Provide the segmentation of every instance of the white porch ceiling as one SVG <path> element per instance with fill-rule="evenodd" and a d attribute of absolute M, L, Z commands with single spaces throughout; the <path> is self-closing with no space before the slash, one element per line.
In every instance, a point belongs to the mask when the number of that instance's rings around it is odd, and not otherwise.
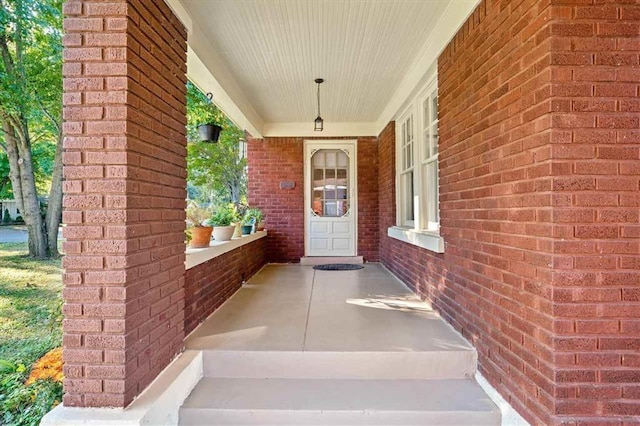
<path fill-rule="evenodd" d="M 313 80 L 318 77 L 326 79 L 321 88 L 321 110 L 327 130 L 340 123 L 333 131 L 350 137 L 349 132 L 373 133 L 384 112 L 389 110 L 389 105 L 418 63 L 426 63 L 424 56 L 430 49 L 429 43 L 446 45 L 438 40 L 449 15 L 459 15 L 464 18 L 474 9 L 476 0 L 168 0 L 184 21 L 188 21 L 190 54 L 199 58 L 190 58 L 189 76 L 204 90 L 214 92 L 214 98 L 225 112 L 241 124 L 248 122 L 251 133 L 298 136 L 308 128 L 312 131 L 312 122 L 316 115 L 316 86 Z M 209 88 L 211 81 L 201 76 L 203 64 L 219 87 Z M 243 113 L 243 118 L 234 117 L 234 108 Z M 439 49 L 429 57 L 429 64 L 435 60 Z M 224 107 L 229 99 L 235 104 L 233 108 Z"/>

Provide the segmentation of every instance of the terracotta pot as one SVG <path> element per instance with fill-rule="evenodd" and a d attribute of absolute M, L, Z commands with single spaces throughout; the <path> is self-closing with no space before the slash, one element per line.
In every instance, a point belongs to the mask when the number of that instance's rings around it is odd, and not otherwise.
<path fill-rule="evenodd" d="M 209 226 L 202 226 L 190 228 L 191 240 L 189 245 L 193 248 L 202 248 L 209 247 L 210 244 L 213 227 Z"/>
<path fill-rule="evenodd" d="M 213 230 L 213 236 L 216 241 L 229 241 L 232 237 L 236 228 L 235 226 L 215 226 Z"/>
<path fill-rule="evenodd" d="M 265 223 L 262 221 L 256 225 L 256 231 L 264 231 L 265 227 Z"/>

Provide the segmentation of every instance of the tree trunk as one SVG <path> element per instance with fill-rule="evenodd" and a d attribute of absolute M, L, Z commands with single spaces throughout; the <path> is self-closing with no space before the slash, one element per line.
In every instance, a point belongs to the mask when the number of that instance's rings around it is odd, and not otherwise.
<path fill-rule="evenodd" d="M 63 162 L 62 164 L 62 134 L 60 131 L 54 162 L 54 166 L 52 176 L 52 182 L 49 197 L 49 201 L 45 220 L 47 233 L 48 252 L 49 256 L 59 256 L 57 241 L 59 226 L 61 221 L 62 209 L 62 199 L 63 195 L 62 190 Z"/>
<path fill-rule="evenodd" d="M 21 133 L 25 137 L 21 138 L 16 137 L 16 129 L 9 123 L 3 120 L 3 127 L 7 148 L 7 154 L 9 158 L 10 174 L 14 195 L 28 230 L 28 243 L 30 256 L 40 259 L 46 258 L 48 254 L 47 238 L 37 196 L 31 152 L 27 128 L 23 129 Z"/>
<path fill-rule="evenodd" d="M 22 192 L 22 187 L 20 179 L 20 169 L 18 161 L 19 159 L 17 143 L 17 137 L 13 128 L 4 118 L 2 124 L 6 146 L 6 151 L 9 162 L 9 176 L 12 186 L 14 198 L 17 204 L 17 207 L 21 215 L 24 210 L 24 206 Z"/>

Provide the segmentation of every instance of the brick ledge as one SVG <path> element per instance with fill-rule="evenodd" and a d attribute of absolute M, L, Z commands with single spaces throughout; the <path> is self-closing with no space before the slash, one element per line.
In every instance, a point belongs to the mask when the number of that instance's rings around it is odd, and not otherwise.
<path fill-rule="evenodd" d="M 247 235 L 227 241 L 220 242 L 212 241 L 209 247 L 205 248 L 187 248 L 186 253 L 185 268 L 189 269 L 206 262 L 214 258 L 252 242 L 267 236 L 267 231 L 258 231 L 253 234 Z"/>

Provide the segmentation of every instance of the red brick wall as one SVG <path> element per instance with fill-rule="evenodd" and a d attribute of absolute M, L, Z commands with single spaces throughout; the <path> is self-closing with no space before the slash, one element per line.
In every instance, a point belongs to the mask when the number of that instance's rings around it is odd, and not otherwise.
<path fill-rule="evenodd" d="M 425 262 L 423 284 L 429 285 L 428 296 L 445 317 L 472 342 L 479 352 L 479 369 L 497 390 L 530 422 L 550 423 L 554 407 L 554 354 L 552 344 L 554 330 L 550 275 L 555 261 L 552 251 L 554 233 L 551 212 L 554 205 L 550 176 L 558 171 L 553 168 L 550 143 L 552 133 L 550 111 L 557 106 L 551 102 L 549 86 L 550 77 L 549 58 L 551 46 L 549 23 L 556 15 L 547 2 L 482 2 L 438 60 L 439 97 L 441 222 L 446 245 L 441 262 Z"/>
<path fill-rule="evenodd" d="M 556 238 L 552 248 L 557 265 L 551 277 L 555 335 L 551 343 L 555 352 L 556 410 L 559 419 L 590 417 L 593 422 L 623 418 L 636 422 L 640 419 L 640 100 L 640 3 L 623 1 L 573 3 L 555 8 L 559 20 L 552 25 L 551 92 L 557 114 L 552 115 L 554 131 L 551 153 L 558 174 L 552 181 L 554 207 L 552 218 Z"/>
<path fill-rule="evenodd" d="M 379 135 L 381 261 L 426 298 L 479 349 L 479 370 L 528 421 L 544 424 L 578 421 L 586 423 L 615 422 L 640 414 L 638 281 L 639 250 L 638 235 L 639 142 L 638 87 L 638 7 L 609 2 L 605 7 L 586 1 L 549 6 L 548 2 L 482 2 L 439 59 L 441 233 L 445 239 L 445 255 L 438 255 L 386 237 L 386 227 L 395 221 L 393 188 L 382 186 L 394 175 L 392 126 Z"/>
<path fill-rule="evenodd" d="M 146 387 L 182 348 L 184 333 L 184 242 L 186 182 L 185 137 L 186 32 L 165 3 L 147 0 L 115 1 L 111 2 L 71 1 L 64 4 L 64 210 L 63 215 L 65 244 L 64 271 L 64 404 L 68 406 L 126 406 Z"/>
<path fill-rule="evenodd" d="M 358 255 L 363 256 L 365 261 L 374 262 L 379 262 L 379 221 L 378 198 L 378 142 L 377 138 L 359 138 L 357 148 L 358 225 Z"/>
<path fill-rule="evenodd" d="M 304 182 L 303 145 L 302 140 L 290 138 L 270 138 L 266 139 L 248 139 L 248 191 L 249 205 L 262 209 L 265 217 L 265 224 L 268 231 L 268 240 L 267 261 L 272 262 L 297 262 L 304 254 Z M 279 185 L 283 181 L 295 182 L 295 189 L 281 189 Z"/>
<path fill-rule="evenodd" d="M 249 205 L 261 208 L 266 216 L 266 228 L 269 232 L 268 241 L 268 262 L 298 262 L 304 255 L 304 138 L 266 138 L 264 139 L 249 139 L 248 144 L 249 181 L 248 186 Z M 377 198 L 377 142 L 375 137 L 360 137 L 358 141 L 358 255 L 364 256 L 367 261 L 377 261 L 379 244 Z M 280 189 L 279 184 L 283 181 L 295 181 L 295 189 Z"/>
<path fill-rule="evenodd" d="M 185 333 L 187 334 L 211 314 L 243 285 L 241 284 L 259 271 L 266 262 L 267 238 L 261 238 L 187 270 L 185 276 Z"/>
<path fill-rule="evenodd" d="M 379 241 L 379 255 L 381 259 L 389 259 L 391 247 L 393 241 L 387 237 L 387 229 L 395 225 L 396 219 L 395 201 L 396 197 L 395 186 L 395 122 L 390 122 L 378 137 L 378 191 Z"/>

